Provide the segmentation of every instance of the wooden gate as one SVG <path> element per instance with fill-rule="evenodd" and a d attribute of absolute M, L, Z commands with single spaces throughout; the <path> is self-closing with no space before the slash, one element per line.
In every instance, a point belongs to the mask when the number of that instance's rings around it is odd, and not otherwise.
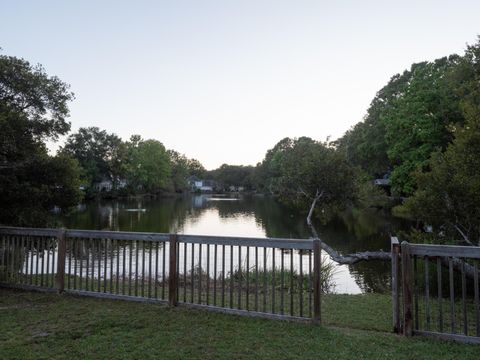
<path fill-rule="evenodd" d="M 480 247 L 413 244 L 406 242 L 399 243 L 397 238 L 392 238 L 392 287 L 393 321 L 394 331 L 408 336 L 417 335 L 429 336 L 471 343 L 480 343 L 480 311 L 479 288 L 479 269 Z"/>

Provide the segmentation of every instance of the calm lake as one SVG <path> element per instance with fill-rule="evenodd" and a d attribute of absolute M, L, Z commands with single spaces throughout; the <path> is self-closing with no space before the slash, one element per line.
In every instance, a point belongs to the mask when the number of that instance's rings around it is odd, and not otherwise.
<path fill-rule="evenodd" d="M 72 229 L 106 230 L 173 233 L 257 237 L 310 238 L 310 233 L 306 225 L 304 217 L 283 206 L 270 197 L 262 196 L 244 196 L 232 197 L 213 195 L 193 195 L 152 199 L 141 198 L 137 199 L 89 202 L 78 206 L 78 210 L 69 216 L 61 219 L 65 227 Z M 353 209 L 340 214 L 326 225 L 317 225 L 321 238 L 338 251 L 342 253 L 382 249 L 389 252 L 390 246 L 390 236 L 399 230 L 408 228 L 409 223 L 376 210 L 357 210 Z M 334 278 L 336 293 L 389 292 L 390 262 L 369 261 L 352 266 L 337 266 Z M 325 261 L 331 261 L 325 256 Z"/>

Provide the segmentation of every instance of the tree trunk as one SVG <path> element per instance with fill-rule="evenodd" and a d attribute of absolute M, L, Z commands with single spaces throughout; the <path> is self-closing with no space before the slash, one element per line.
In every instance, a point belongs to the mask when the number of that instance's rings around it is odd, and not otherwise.
<path fill-rule="evenodd" d="M 323 190 L 321 193 L 317 190 L 316 194 L 312 202 L 307 218 L 307 223 L 312 233 L 314 238 L 320 240 L 321 248 L 327 252 L 331 259 L 340 264 L 346 264 L 350 265 L 362 261 L 378 260 L 385 261 L 391 261 L 391 254 L 386 252 L 380 251 L 369 251 L 361 252 L 345 255 L 341 255 L 335 250 L 327 244 L 321 240 L 313 224 L 312 220 L 312 216 L 317 203 L 323 195 Z"/>

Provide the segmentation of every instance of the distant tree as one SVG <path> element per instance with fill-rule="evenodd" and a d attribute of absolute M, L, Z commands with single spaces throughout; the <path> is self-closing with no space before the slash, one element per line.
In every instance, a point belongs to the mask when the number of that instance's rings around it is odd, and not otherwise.
<path fill-rule="evenodd" d="M 13 225 L 34 226 L 45 226 L 52 222 L 51 211 L 55 205 L 66 211 L 80 200 L 78 163 L 70 158 L 63 156 L 52 157 L 48 155 L 45 140 L 55 140 L 69 131 L 70 125 L 66 120 L 69 114 L 67 103 L 74 98 L 68 86 L 56 77 L 49 77 L 40 65 L 34 66 L 22 59 L 0 55 L 0 223 Z"/>
<path fill-rule="evenodd" d="M 145 191 L 157 193 L 163 191 L 168 190 L 171 184 L 170 180 L 171 176 L 171 166 L 169 156 L 163 144 L 156 140 L 144 140 L 137 135 L 133 135 L 128 145 L 127 179 L 131 187 L 135 190 L 141 189 Z"/>
<path fill-rule="evenodd" d="M 367 115 L 364 122 L 359 123 L 345 133 L 342 138 L 336 141 L 336 145 L 339 151 L 343 153 L 350 164 L 358 166 L 368 174 L 371 179 L 381 177 L 388 173 L 392 166 L 387 154 L 387 146 L 385 140 L 385 128 L 382 122 L 373 116 Z"/>
<path fill-rule="evenodd" d="M 227 189 L 231 186 L 238 187 L 243 187 L 248 190 L 252 190 L 254 186 L 253 182 L 253 178 L 254 168 L 251 166 L 233 165 L 223 164 L 218 168 L 210 172 L 210 176 L 225 188 Z"/>
<path fill-rule="evenodd" d="M 263 161 L 257 165 L 254 175 L 255 182 L 258 189 L 266 193 L 274 194 L 279 191 L 279 187 L 277 186 L 282 174 L 280 164 L 280 162 L 284 155 L 292 146 L 294 140 L 290 138 L 284 138 L 275 145 L 272 149 L 268 150 Z"/>
<path fill-rule="evenodd" d="M 377 92 L 368 109 L 364 121 L 358 123 L 344 134 L 344 136 L 337 140 L 335 144 L 338 150 L 344 153 L 347 160 L 354 166 L 358 166 L 368 174 L 372 178 L 381 176 L 391 170 L 393 165 L 388 156 L 388 145 L 386 139 L 386 127 L 384 121 L 385 114 L 393 108 L 396 100 L 404 95 L 412 76 L 415 65 L 413 65 L 411 70 L 407 70 L 402 73 L 394 75 L 384 87 Z"/>
<path fill-rule="evenodd" d="M 313 200 L 317 198 L 318 203 L 316 207 L 318 216 L 323 219 L 327 219 L 335 212 L 344 208 L 355 200 L 356 194 L 356 175 L 353 167 L 349 165 L 342 154 L 326 143 L 318 142 L 307 137 L 303 137 L 296 139 L 283 139 L 273 149 L 269 150 L 261 166 L 266 177 L 264 181 L 265 186 L 273 193 L 278 195 L 281 201 L 297 207 L 304 210 L 309 208 Z"/>
<path fill-rule="evenodd" d="M 104 130 L 101 130 L 97 127 L 90 127 L 86 128 L 80 128 L 77 133 L 70 135 L 65 144 L 60 150 L 61 153 L 67 154 L 76 159 L 84 170 L 86 181 L 90 187 L 93 183 L 105 180 L 111 180 L 115 189 L 117 181 L 125 175 L 125 163 L 127 159 L 127 147 L 117 135 L 108 133 Z"/>
<path fill-rule="evenodd" d="M 167 153 L 169 158 L 171 171 L 171 186 L 175 192 L 180 192 L 185 191 L 188 187 L 187 179 L 189 176 L 189 170 L 188 166 L 189 160 L 185 156 L 174 150 L 168 150 Z"/>
<path fill-rule="evenodd" d="M 188 173 L 191 176 L 196 176 L 200 178 L 205 177 L 207 172 L 203 165 L 198 160 L 194 159 L 188 159 L 187 163 Z"/>

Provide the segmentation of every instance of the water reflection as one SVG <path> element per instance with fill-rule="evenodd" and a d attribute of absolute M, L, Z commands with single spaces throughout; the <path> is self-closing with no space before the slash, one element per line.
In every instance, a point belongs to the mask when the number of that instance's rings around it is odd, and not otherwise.
<path fill-rule="evenodd" d="M 263 237 L 310 238 L 310 233 L 305 224 L 305 218 L 268 197 L 258 196 L 248 196 L 232 198 L 207 195 L 197 195 L 185 197 L 172 197 L 157 199 L 140 199 L 93 202 L 79 206 L 78 211 L 63 220 L 65 226 L 69 228 L 126 231 L 161 232 L 173 232 L 191 234 Z M 406 222 L 374 210 L 363 211 L 352 209 L 339 215 L 326 225 L 317 225 L 321 237 L 341 253 L 347 253 L 365 250 L 389 250 L 389 235 L 410 225 Z M 335 279 L 337 292 L 357 293 L 374 291 L 383 292 L 389 289 L 390 264 L 383 262 L 364 262 L 353 266 L 339 266 Z"/>

